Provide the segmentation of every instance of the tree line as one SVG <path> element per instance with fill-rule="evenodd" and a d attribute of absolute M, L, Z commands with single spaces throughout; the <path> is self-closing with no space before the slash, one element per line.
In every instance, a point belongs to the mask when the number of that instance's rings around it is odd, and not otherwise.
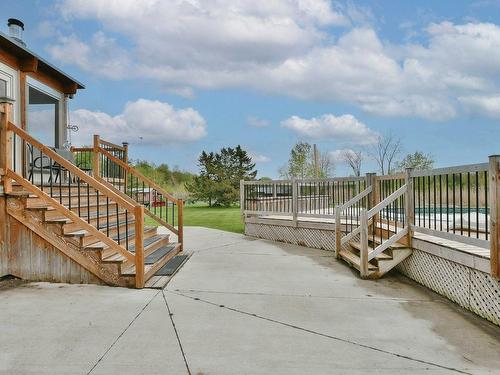
<path fill-rule="evenodd" d="M 345 164 L 351 171 L 353 176 L 361 176 L 362 168 L 364 162 L 371 159 L 378 165 L 378 171 L 381 175 L 392 174 L 404 171 L 407 168 L 412 168 L 420 170 L 425 170 L 432 169 L 434 165 L 434 160 L 432 156 L 421 151 L 417 151 L 403 155 L 403 148 L 401 139 L 391 134 L 388 134 L 383 136 L 379 136 L 376 143 L 364 149 L 352 150 L 351 149 L 343 150 L 336 156 L 335 161 L 331 154 L 321 152 L 307 142 L 298 142 L 292 147 L 287 163 L 279 169 L 279 174 L 281 178 L 289 179 L 294 178 L 300 179 L 309 178 L 324 178 L 333 177 L 335 173 L 335 162 L 339 161 Z"/>

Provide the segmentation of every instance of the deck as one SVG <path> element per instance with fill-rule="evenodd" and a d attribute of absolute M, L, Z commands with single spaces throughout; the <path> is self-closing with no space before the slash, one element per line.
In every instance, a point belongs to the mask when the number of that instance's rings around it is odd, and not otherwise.
<path fill-rule="evenodd" d="M 487 259 L 490 259 L 490 250 L 483 247 L 475 246 L 461 241 L 446 239 L 438 236 L 434 236 L 427 234 L 416 232 L 414 234 L 414 238 L 436 244 L 441 246 L 456 250 L 463 253 L 472 255 Z M 331 230 L 334 230 L 335 222 L 335 218 L 313 217 L 299 217 L 298 222 L 304 224 L 311 223 L 331 225 Z M 291 223 L 294 218 L 290 215 L 263 215 L 258 217 L 260 219 L 268 220 L 276 222 L 277 221 L 283 221 Z M 342 219 L 342 224 L 358 226 L 360 221 L 354 220 Z"/>

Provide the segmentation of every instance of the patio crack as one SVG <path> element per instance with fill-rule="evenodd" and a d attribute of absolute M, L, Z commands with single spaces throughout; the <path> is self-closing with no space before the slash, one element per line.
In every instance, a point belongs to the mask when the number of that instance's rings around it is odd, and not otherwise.
<path fill-rule="evenodd" d="M 256 296 L 284 297 L 299 298 L 326 299 L 352 300 L 357 301 L 383 301 L 406 302 L 435 303 L 443 302 L 439 298 L 431 299 L 421 299 L 417 298 L 413 299 L 409 298 L 387 297 L 374 297 L 370 295 L 356 297 L 340 296 L 324 296 L 308 294 L 293 294 L 275 293 L 257 292 L 227 291 L 212 290 L 192 289 L 167 289 L 169 291 L 183 293 L 201 293 L 210 294 L 233 295 Z"/>
<path fill-rule="evenodd" d="M 118 336 L 102 355 L 87 373 L 87 375 L 91 374 L 96 367 L 97 367 L 107 354 L 115 345 L 125 333 L 145 310 L 150 304 L 153 300 L 160 292 L 160 291 L 156 292 L 152 297 L 143 307 L 138 313 Z"/>
<path fill-rule="evenodd" d="M 451 367 L 432 362 L 402 354 L 397 353 L 344 338 L 327 334 L 281 321 L 253 313 L 212 302 L 198 297 L 194 297 L 173 291 L 169 292 L 192 300 L 228 310 L 240 314 L 248 316 L 283 326 L 322 337 L 359 347 L 370 350 L 415 362 L 436 367 L 458 373 L 470 375 L 474 375 L 471 373 L 466 371 Z"/>
<path fill-rule="evenodd" d="M 174 321 L 173 316 L 174 315 L 171 311 L 169 306 L 163 289 L 161 290 L 163 297 L 164 301 L 168 312 L 171 323 L 175 333 L 180 350 L 187 370 L 188 374 L 191 375 L 191 371 L 183 348 L 177 328 Z"/>

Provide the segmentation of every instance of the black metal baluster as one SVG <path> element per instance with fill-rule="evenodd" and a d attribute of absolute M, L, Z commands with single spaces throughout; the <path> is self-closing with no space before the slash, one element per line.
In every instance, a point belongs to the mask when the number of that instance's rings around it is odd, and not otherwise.
<path fill-rule="evenodd" d="M 459 180 L 460 188 L 459 192 L 460 204 L 460 234 L 463 235 L 463 192 L 462 177 L 462 173 L 459 173 Z"/>
<path fill-rule="evenodd" d="M 477 170 L 475 173 L 475 178 L 476 206 L 476 238 L 479 238 L 479 173 Z"/>
<path fill-rule="evenodd" d="M 468 234 L 469 238 L 471 234 L 471 226 L 470 219 L 471 215 L 470 208 L 471 208 L 470 199 L 471 195 L 470 194 L 470 172 L 467 172 L 467 200 L 468 198 L 467 207 L 468 222 L 467 224 Z"/>
<path fill-rule="evenodd" d="M 128 223 L 129 225 L 128 216 L 128 209 L 126 209 L 125 212 L 125 236 L 126 248 L 128 251 L 129 247 L 129 240 Z"/>
<path fill-rule="evenodd" d="M 116 209 L 115 208 L 116 216 L 116 223 L 118 240 L 118 244 L 121 244 L 120 230 L 120 226 L 119 209 L 117 202 L 115 205 Z"/>
<path fill-rule="evenodd" d="M 434 211 L 433 213 L 434 217 L 434 228 L 436 231 L 436 222 L 437 218 L 436 209 L 436 175 L 434 175 L 433 178 L 433 193 L 434 203 L 433 201 Z"/>
<path fill-rule="evenodd" d="M 452 195 L 452 203 L 453 221 L 453 233 L 457 232 L 456 231 L 455 218 L 455 205 L 456 199 L 455 201 L 456 196 L 455 191 L 456 186 L 455 179 L 455 173 L 453 173 L 452 176 L 452 182 L 453 186 Z"/>
<path fill-rule="evenodd" d="M 488 171 L 484 171 L 485 191 L 485 238 L 487 241 L 489 236 L 488 217 L 489 212 L 488 201 Z"/>

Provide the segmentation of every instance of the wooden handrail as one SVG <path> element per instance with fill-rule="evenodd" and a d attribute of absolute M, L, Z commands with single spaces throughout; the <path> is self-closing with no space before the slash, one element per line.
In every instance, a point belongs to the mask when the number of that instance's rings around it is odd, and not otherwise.
<path fill-rule="evenodd" d="M 93 226 L 81 218 L 75 213 L 64 206 L 56 200 L 24 178 L 13 171 L 9 169 L 6 176 L 7 177 L 19 183 L 24 188 L 37 196 L 56 209 L 72 221 L 79 224 L 82 228 L 98 238 L 103 243 L 119 251 L 119 253 L 125 257 L 128 261 L 135 262 L 136 258 L 137 257 Z"/>
<path fill-rule="evenodd" d="M 12 131 L 22 139 L 31 144 L 67 170 L 68 171 L 87 183 L 95 189 L 104 193 L 105 195 L 124 208 L 133 211 L 137 205 L 132 204 L 98 181 L 84 172 L 66 159 L 58 154 L 50 148 L 44 145 L 20 128 L 10 122 L 8 124 L 8 130 Z"/>
<path fill-rule="evenodd" d="M 368 186 L 365 190 L 355 196 L 348 201 L 341 205 L 339 207 L 340 212 L 344 211 L 348 208 L 355 204 L 366 196 L 372 192 L 372 186 Z"/>
<path fill-rule="evenodd" d="M 156 190 L 171 202 L 178 203 L 179 200 L 174 197 L 169 193 L 164 190 L 163 188 L 153 181 L 139 172 L 134 168 L 124 162 L 118 158 L 114 156 L 106 150 L 100 147 L 98 151 L 108 158 L 113 162 L 117 164 L 123 168 L 129 173 L 134 175 L 150 186 Z"/>
<path fill-rule="evenodd" d="M 374 207 L 367 212 L 367 215 L 368 219 L 379 213 L 381 210 L 390 204 L 395 200 L 405 193 L 407 189 L 407 185 L 406 184 L 402 186 L 397 190 L 380 202 Z"/>
<path fill-rule="evenodd" d="M 93 147 L 78 147 L 72 146 L 70 149 L 71 152 L 91 152 L 93 151 Z"/>
<path fill-rule="evenodd" d="M 156 215 L 148 208 L 144 209 L 144 213 L 177 235 L 180 243 L 183 237 L 182 212 L 183 201 L 181 199 L 177 199 L 167 192 L 157 184 L 120 159 L 116 157 L 103 148 L 99 147 L 97 151 L 122 168 L 127 172 L 135 176 L 154 189 L 169 201 L 174 203 L 177 205 L 178 213 L 178 228 L 176 228 L 165 220 Z M 110 188 L 117 191 L 121 195 L 129 197 L 111 184 L 107 183 Z M 100 176 L 100 180 L 104 181 Z"/>
<path fill-rule="evenodd" d="M 123 146 L 117 145 L 108 141 L 107 141 L 100 139 L 100 142 L 99 147 L 101 143 L 105 145 L 121 151 L 125 151 L 125 147 Z"/>

